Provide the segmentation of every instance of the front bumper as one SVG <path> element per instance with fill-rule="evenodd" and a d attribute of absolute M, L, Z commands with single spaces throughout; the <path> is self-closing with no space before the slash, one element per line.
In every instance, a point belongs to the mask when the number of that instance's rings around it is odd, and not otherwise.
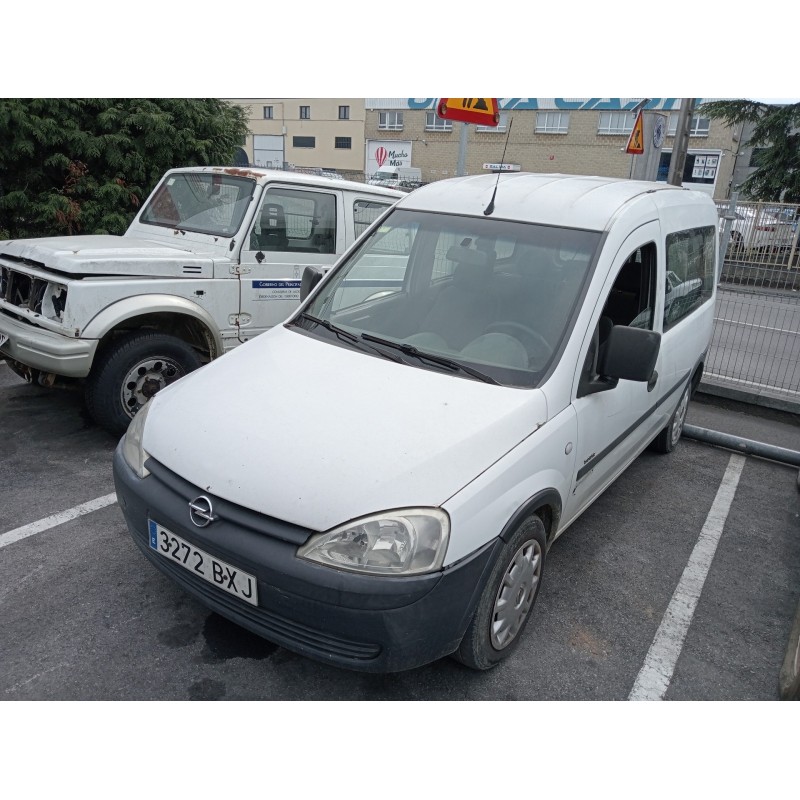
<path fill-rule="evenodd" d="M 89 374 L 98 340 L 72 339 L 60 334 L 42 329 L 0 313 L 0 334 L 8 335 L 8 339 L 0 348 L 0 355 L 19 362 L 36 370 L 72 378 L 83 378 Z"/>
<path fill-rule="evenodd" d="M 204 605 L 254 633 L 312 659 L 355 670 L 373 672 L 395 672 L 420 666 L 452 653 L 460 643 L 502 543 L 496 539 L 457 564 L 434 574 L 406 577 L 374 577 L 336 570 L 296 558 L 297 549 L 313 532 L 259 515 L 210 496 L 221 518 L 202 530 L 189 522 L 188 503 L 203 492 L 151 460 L 152 474 L 141 481 L 125 462 L 119 446 L 114 455 L 114 475 L 118 499 L 134 541 L 153 564 Z M 214 556 L 257 577 L 259 606 L 254 607 L 195 576 L 184 568 L 153 552 L 149 547 L 148 518 Z"/>

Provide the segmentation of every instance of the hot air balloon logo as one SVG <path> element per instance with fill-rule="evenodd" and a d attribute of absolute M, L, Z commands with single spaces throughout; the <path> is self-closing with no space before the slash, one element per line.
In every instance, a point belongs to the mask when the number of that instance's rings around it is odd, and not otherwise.
<path fill-rule="evenodd" d="M 388 156 L 388 153 L 385 147 L 381 146 L 376 149 L 375 154 L 376 161 L 379 168 L 383 166 Z"/>

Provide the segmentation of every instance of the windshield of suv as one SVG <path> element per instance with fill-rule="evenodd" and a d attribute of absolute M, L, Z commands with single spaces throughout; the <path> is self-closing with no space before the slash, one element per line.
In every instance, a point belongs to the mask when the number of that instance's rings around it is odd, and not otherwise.
<path fill-rule="evenodd" d="M 149 200 L 139 220 L 143 223 L 226 237 L 235 235 L 247 210 L 256 185 L 254 180 L 222 173 L 209 173 L 187 172 L 170 174 Z"/>
<path fill-rule="evenodd" d="M 544 378 L 572 323 L 602 234 L 598 232 L 499 220 L 396 209 L 384 221 L 323 284 L 306 310 L 292 323 L 338 345 L 356 348 L 421 367 L 481 380 L 517 386 L 536 386 Z"/>

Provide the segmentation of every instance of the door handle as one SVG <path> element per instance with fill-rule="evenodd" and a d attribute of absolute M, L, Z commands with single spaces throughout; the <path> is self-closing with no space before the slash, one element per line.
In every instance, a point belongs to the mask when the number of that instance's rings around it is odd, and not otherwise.
<path fill-rule="evenodd" d="M 651 378 L 647 384 L 647 391 L 650 392 L 655 388 L 658 378 L 658 373 L 654 370 Z"/>

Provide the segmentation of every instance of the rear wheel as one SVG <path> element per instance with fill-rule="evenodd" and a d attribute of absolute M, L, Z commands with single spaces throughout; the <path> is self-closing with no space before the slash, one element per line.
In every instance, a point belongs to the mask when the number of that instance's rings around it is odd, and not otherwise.
<path fill-rule="evenodd" d="M 494 566 L 477 606 L 474 616 L 454 657 L 465 665 L 477 670 L 488 670 L 510 655 L 518 645 L 522 634 L 531 614 L 542 580 L 546 549 L 546 534 L 543 521 L 533 514 L 522 523 L 504 547 Z"/>
<path fill-rule="evenodd" d="M 201 361 L 192 347 L 176 337 L 152 331 L 129 333 L 116 341 L 100 356 L 86 384 L 86 403 L 91 415 L 97 423 L 111 432 L 121 435 L 140 408 L 161 389 L 201 366 Z"/>
<path fill-rule="evenodd" d="M 665 454 L 672 452 L 676 445 L 682 434 L 688 410 L 691 382 L 689 382 L 683 392 L 676 408 L 667 425 L 652 442 L 651 449 L 657 452 Z"/>

